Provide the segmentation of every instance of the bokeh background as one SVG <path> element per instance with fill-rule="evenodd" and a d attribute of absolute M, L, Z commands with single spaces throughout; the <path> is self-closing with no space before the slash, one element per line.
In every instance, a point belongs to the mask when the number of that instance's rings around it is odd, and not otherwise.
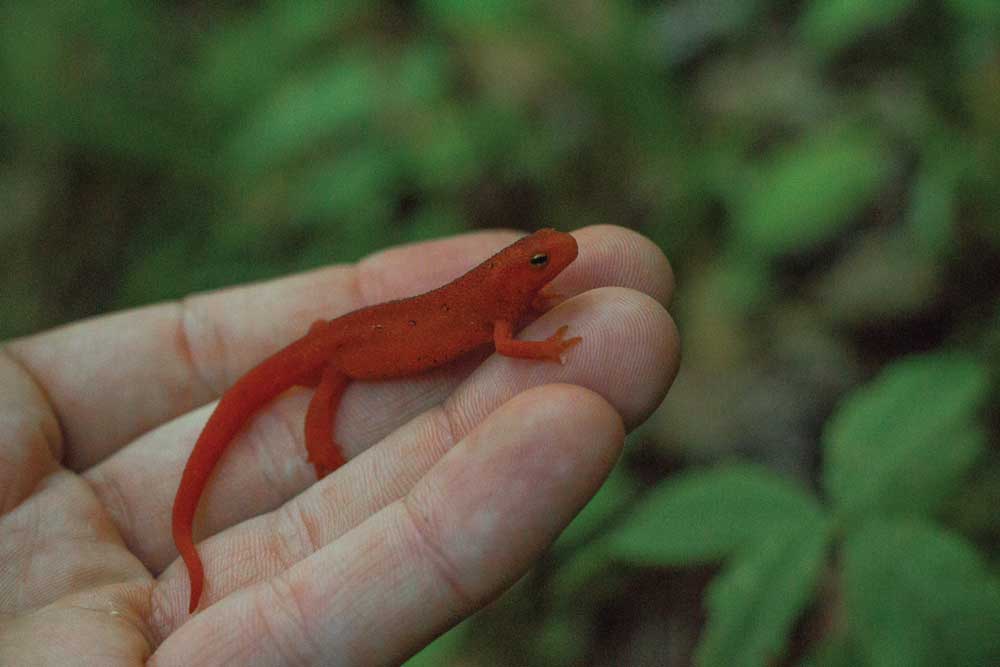
<path fill-rule="evenodd" d="M 1000 664 L 1000 420 L 996 373 L 1000 353 L 1000 4 L 994 0 L 683 0 L 634 2 L 486 0 L 203 2 L 5 0 L 0 12 L 0 339 L 24 335 L 79 318 L 362 256 L 388 245 L 490 227 L 572 229 L 597 222 L 625 225 L 651 237 L 673 261 L 679 287 L 673 308 L 685 347 L 682 372 L 663 407 L 635 435 L 608 484 L 539 565 L 508 594 L 413 658 L 412 665 L 709 665 Z"/>

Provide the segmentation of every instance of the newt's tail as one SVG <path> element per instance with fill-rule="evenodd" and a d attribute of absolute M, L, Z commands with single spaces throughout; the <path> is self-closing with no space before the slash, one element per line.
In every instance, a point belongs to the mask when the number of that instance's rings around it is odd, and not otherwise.
<path fill-rule="evenodd" d="M 197 606 L 203 589 L 204 569 L 193 540 L 193 522 L 198 503 L 212 471 L 228 445 L 256 411 L 279 394 L 297 384 L 304 382 L 310 373 L 315 374 L 315 352 L 306 336 L 266 360 L 242 377 L 223 395 L 197 440 L 184 469 L 173 506 L 172 529 L 175 544 L 188 569 L 191 583 L 189 612 L 193 613 Z"/>
<path fill-rule="evenodd" d="M 172 530 L 175 544 L 188 569 L 191 586 L 189 612 L 193 613 L 197 606 L 203 589 L 204 572 L 202 563 L 195 547 L 193 537 L 193 522 L 196 509 L 211 472 L 233 438 L 242 428 L 259 405 L 258 401 L 248 402 L 246 394 L 227 393 L 223 396 L 198 439 L 184 469 L 173 507 Z"/>

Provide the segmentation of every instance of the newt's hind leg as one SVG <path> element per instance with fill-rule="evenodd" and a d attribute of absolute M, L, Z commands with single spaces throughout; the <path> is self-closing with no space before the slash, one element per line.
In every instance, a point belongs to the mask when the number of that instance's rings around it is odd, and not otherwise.
<path fill-rule="evenodd" d="M 309 404 L 305 420 L 305 443 L 309 461 L 314 465 L 318 480 L 334 471 L 345 462 L 342 448 L 334 441 L 332 436 L 336 411 L 343 393 L 348 383 L 348 377 L 332 366 L 326 366 L 323 370 L 314 394 Z"/>

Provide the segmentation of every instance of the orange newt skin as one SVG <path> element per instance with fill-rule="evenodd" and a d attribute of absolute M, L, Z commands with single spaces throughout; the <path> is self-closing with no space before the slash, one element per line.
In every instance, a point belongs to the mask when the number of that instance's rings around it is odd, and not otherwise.
<path fill-rule="evenodd" d="M 211 472 L 231 440 L 239 433 L 255 412 L 283 392 L 295 386 L 316 386 L 305 417 L 305 445 L 319 479 L 345 463 L 342 448 L 333 441 L 334 417 L 341 396 L 350 380 L 386 379 L 412 375 L 442 365 L 492 342 L 497 352 L 510 357 L 561 362 L 561 353 L 581 341 L 579 337 L 564 339 L 565 325 L 544 341 L 514 341 L 513 330 L 531 310 L 542 310 L 552 296 L 542 289 L 578 256 L 576 240 L 569 234 L 545 228 L 515 242 L 453 282 L 425 294 L 360 309 L 330 321 L 318 320 L 306 334 L 244 374 L 224 393 L 197 440 L 183 472 L 173 508 L 172 527 L 175 544 L 188 569 L 191 583 L 189 612 L 196 610 L 203 586 L 204 570 L 193 541 L 192 526 L 196 508 Z"/>

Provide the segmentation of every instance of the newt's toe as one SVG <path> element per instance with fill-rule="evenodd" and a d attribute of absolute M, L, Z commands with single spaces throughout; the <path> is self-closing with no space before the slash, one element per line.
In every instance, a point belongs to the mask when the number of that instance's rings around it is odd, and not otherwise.
<path fill-rule="evenodd" d="M 563 364 L 562 353 L 568 350 L 578 344 L 583 340 L 579 336 L 567 339 L 563 338 L 568 329 L 568 325 L 563 325 L 556 330 L 556 332 L 545 341 L 549 347 L 548 360 Z"/>

